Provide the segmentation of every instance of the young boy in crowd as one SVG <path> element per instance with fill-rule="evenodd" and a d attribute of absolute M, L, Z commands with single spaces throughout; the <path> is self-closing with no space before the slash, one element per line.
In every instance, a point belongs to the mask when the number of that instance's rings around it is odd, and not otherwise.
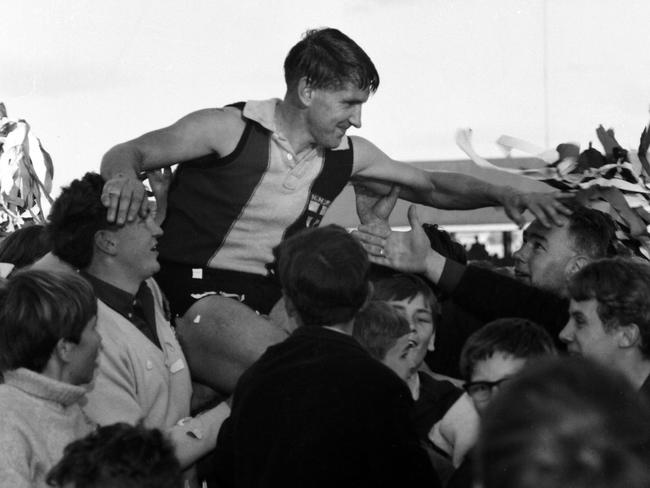
<path fill-rule="evenodd" d="M 383 357 L 373 353 L 372 337 L 361 332 L 365 327 L 375 327 L 371 324 L 359 323 L 359 317 L 355 323 L 355 335 L 359 334 L 358 340 L 379 360 L 383 362 L 396 372 L 408 385 L 415 403 L 416 424 L 420 438 L 425 439 L 433 426 L 455 402 L 463 392 L 449 381 L 439 380 L 420 370 L 423 365 L 427 352 L 433 351 L 439 306 L 437 299 L 430 287 L 420 278 L 411 274 L 399 274 L 374 281 L 373 300 L 386 302 L 405 319 L 410 337 L 401 337 L 392 347 L 387 349 Z M 408 343 L 408 351 L 403 350 Z"/>
<path fill-rule="evenodd" d="M 96 330 L 97 303 L 91 287 L 83 278 L 72 272 L 56 273 L 32 270 L 17 272 L 0 292 L 0 370 L 5 377 L 0 389 L 0 486 L 16 488 L 46 487 L 45 475 L 61 456 L 66 445 L 94 430 L 95 426 L 86 418 L 80 406 L 86 394 L 86 385 L 92 381 L 102 340 Z"/>
<path fill-rule="evenodd" d="M 555 354 L 556 351 L 552 337 L 540 326 L 526 319 L 518 318 L 504 318 L 490 322 L 470 336 L 461 351 L 460 370 L 465 380 L 464 388 L 466 392 L 436 425 L 431 433 L 431 439 L 434 444 L 451 455 L 454 465 L 459 467 L 447 486 L 460 487 L 471 486 L 472 475 L 471 463 L 466 455 L 476 442 L 480 421 L 480 417 L 498 390 L 520 370 L 529 361 L 534 358 Z"/>
<path fill-rule="evenodd" d="M 391 369 L 405 382 L 416 372 L 416 368 L 412 353 L 415 343 L 415 335 L 411 330 L 405 317 L 387 303 L 379 301 L 372 301 L 357 314 L 354 322 L 353 337 L 367 350 L 370 355 Z"/>
<path fill-rule="evenodd" d="M 428 440 L 428 433 L 432 426 L 463 392 L 447 381 L 438 381 L 417 369 L 422 365 L 417 359 L 418 347 L 418 335 L 410 326 L 405 313 L 388 303 L 381 301 L 372 301 L 361 310 L 355 318 L 353 335 L 369 354 L 396 373 L 406 384 L 413 383 L 412 378 L 421 375 L 422 379 L 417 382 L 418 389 L 413 392 L 417 394 L 414 411 L 418 436 L 430 459 L 441 481 L 447 480 L 453 470 L 447 458 L 435 452 Z M 426 385 L 426 388 L 420 389 L 419 385 Z"/>

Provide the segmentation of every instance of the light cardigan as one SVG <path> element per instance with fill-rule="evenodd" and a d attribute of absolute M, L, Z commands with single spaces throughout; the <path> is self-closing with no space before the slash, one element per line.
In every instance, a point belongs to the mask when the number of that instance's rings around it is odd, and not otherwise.
<path fill-rule="evenodd" d="M 134 424 L 141 420 L 146 427 L 160 429 L 167 432 L 175 446 L 177 455 L 182 465 L 186 466 L 213 448 L 222 422 L 230 413 L 229 407 L 224 403 L 194 418 L 189 418 L 192 389 L 190 375 L 184 355 L 173 330 L 163 311 L 163 299 L 161 291 L 153 279 L 146 281 L 154 297 L 156 328 L 162 351 L 125 317 L 98 300 L 97 329 L 102 339 L 98 369 L 91 389 L 87 394 L 87 403 L 84 407 L 86 414 L 94 421 L 101 425 L 123 422 Z"/>
<path fill-rule="evenodd" d="M 58 381 L 24 368 L 4 372 L 5 383 L 0 385 L 0 486 L 16 488 L 29 487 L 46 487 L 45 479 L 48 472 L 62 457 L 64 447 L 69 443 L 90 433 L 95 427 L 82 412 L 79 403 L 83 398 L 86 391 L 84 387 L 76 386 Z"/>
<path fill-rule="evenodd" d="M 101 425 L 123 422 L 134 424 L 143 419 L 145 427 L 164 429 L 175 424 L 181 419 L 189 415 L 192 390 L 190 376 L 183 353 L 168 320 L 164 317 L 161 291 L 151 278 L 147 283 L 154 297 L 156 329 L 162 351 L 127 319 L 98 299 L 97 330 L 102 339 L 102 347 L 99 355 L 98 370 L 92 386 L 87 395 L 88 402 L 84 409 L 89 417 Z"/>

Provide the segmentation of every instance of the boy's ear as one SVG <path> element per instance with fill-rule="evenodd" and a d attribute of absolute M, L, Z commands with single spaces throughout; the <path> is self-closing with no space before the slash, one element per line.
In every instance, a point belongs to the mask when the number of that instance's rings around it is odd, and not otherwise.
<path fill-rule="evenodd" d="M 297 87 L 297 94 L 300 101 L 303 105 L 307 107 L 311 105 L 313 98 L 314 94 L 314 90 L 310 84 L 308 83 L 307 78 L 303 76 L 298 82 Z"/>
<path fill-rule="evenodd" d="M 436 333 L 435 330 L 431 337 L 428 344 L 427 345 L 427 350 L 433 352 L 435 349 L 435 343 Z"/>
<path fill-rule="evenodd" d="M 75 346 L 76 345 L 72 342 L 63 338 L 58 340 L 54 350 L 54 353 L 60 361 L 64 364 L 70 362 L 71 354 Z"/>
<path fill-rule="evenodd" d="M 577 255 L 572 258 L 567 265 L 566 274 L 567 278 L 570 277 L 576 273 L 586 265 L 590 262 L 590 259 L 585 256 L 581 255 Z"/>
<path fill-rule="evenodd" d="M 116 254 L 118 239 L 114 232 L 107 229 L 103 229 L 96 232 L 94 238 L 94 243 L 97 248 L 106 254 L 113 256 Z"/>
<path fill-rule="evenodd" d="M 620 336 L 619 341 L 619 345 L 624 348 L 635 347 L 639 344 L 640 340 L 640 332 L 639 328 L 636 324 L 632 323 L 625 326 L 621 326 L 619 329 Z"/>

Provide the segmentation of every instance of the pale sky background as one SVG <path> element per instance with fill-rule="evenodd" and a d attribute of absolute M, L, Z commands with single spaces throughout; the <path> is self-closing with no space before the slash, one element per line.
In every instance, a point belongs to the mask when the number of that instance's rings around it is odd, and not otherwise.
<path fill-rule="evenodd" d="M 55 187 L 98 167 L 102 154 L 112 145 L 169 124 L 190 111 L 250 99 L 284 96 L 282 65 L 286 53 L 306 29 L 321 26 L 337 27 L 355 39 L 373 59 L 381 76 L 380 88 L 364 108 L 362 129 L 352 131 L 371 140 L 391 156 L 406 161 L 465 158 L 453 141 L 458 127 L 473 127 L 475 147 L 485 157 L 503 156 L 494 142 L 501 133 L 517 136 L 542 145 L 576 140 L 584 146 L 595 137 L 594 129 L 599 122 L 615 128 L 622 144 L 634 146 L 650 115 L 650 0 L 251 0 L 225 1 L 213 0 L 0 0 L 2 42 L 0 46 L 0 100 L 6 104 L 10 116 L 27 119 L 55 160 Z"/>

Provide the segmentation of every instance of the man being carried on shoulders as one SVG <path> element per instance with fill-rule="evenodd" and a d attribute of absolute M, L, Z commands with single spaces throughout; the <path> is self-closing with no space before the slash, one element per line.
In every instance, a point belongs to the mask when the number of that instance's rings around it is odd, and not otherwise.
<path fill-rule="evenodd" d="M 528 208 L 546 223 L 557 218 L 559 212 L 567 210 L 550 196 L 543 194 L 523 194 L 511 188 L 498 187 L 465 175 L 450 173 L 428 173 L 391 159 L 368 140 L 344 135 L 349 127 L 360 127 L 362 106 L 379 86 L 379 76 L 370 58 L 354 41 L 336 29 L 311 30 L 289 52 L 284 65 L 287 91 L 283 100 L 251 101 L 218 109 L 206 109 L 188 115 L 169 127 L 148 133 L 112 148 L 102 159 L 102 174 L 108 180 L 101 200 L 109 207 L 108 220 L 120 223 L 132 219 L 144 209 L 144 190 L 138 178 L 140 172 L 180 163 L 170 191 L 168 216 L 164 226 L 167 235 L 161 240 L 163 276 L 171 274 L 196 288 L 205 287 L 201 282 L 216 280 L 221 288 L 231 277 L 229 272 L 249 274 L 240 286 L 247 287 L 246 280 L 258 280 L 257 287 L 263 286 L 272 249 L 287 233 L 318 224 L 332 201 L 350 180 L 370 185 L 384 193 L 395 183 L 403 186 L 401 197 L 436 207 L 461 209 L 503 205 L 515 221 L 522 223 L 522 211 Z M 273 298 L 246 297 L 253 308 L 267 314 L 279 296 L 277 284 L 269 286 L 277 291 Z M 177 300 L 169 294 L 177 313 L 181 313 L 193 302 L 187 295 Z M 200 279 L 192 269 L 204 268 Z M 175 271 L 163 271 L 168 261 Z"/>
<path fill-rule="evenodd" d="M 465 209 L 501 205 L 517 223 L 522 223 L 522 211 L 529 209 L 546 224 L 568 210 L 550 194 L 523 193 L 509 187 L 496 186 L 462 174 L 426 172 L 392 159 L 365 138 L 345 136 L 349 127 L 361 127 L 362 106 L 379 86 L 379 76 L 370 58 L 353 40 L 334 28 L 311 30 L 290 51 L 283 66 L 287 88 L 284 98 L 242 103 L 191 113 L 168 127 L 153 131 L 111 148 L 102 158 L 101 173 L 107 180 L 102 196 L 110 222 L 129 222 L 146 209 L 144 190 L 138 176 L 152 169 L 180 164 L 169 192 L 168 212 L 160 247 L 162 269 L 157 278 L 170 301 L 173 313 L 181 316 L 196 299 L 211 294 L 234 296 L 262 314 L 268 314 L 281 297 L 279 284 L 268 272 L 274 246 L 297 230 L 318 225 L 330 204 L 350 181 L 367 186 L 383 194 L 398 190 L 402 198 L 440 208 Z M 254 330 L 245 330 L 237 340 L 224 344 L 214 352 L 232 351 L 257 341 Z"/>

